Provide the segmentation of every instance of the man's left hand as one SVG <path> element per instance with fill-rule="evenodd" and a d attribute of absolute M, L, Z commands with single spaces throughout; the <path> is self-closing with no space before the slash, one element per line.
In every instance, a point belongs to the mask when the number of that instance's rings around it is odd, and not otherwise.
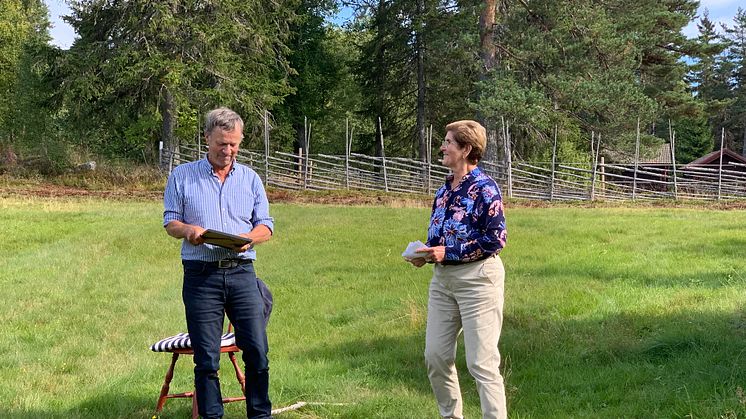
<path fill-rule="evenodd" d="M 253 244 L 253 240 L 251 243 L 246 244 L 242 246 L 234 246 L 232 250 L 238 253 L 242 253 L 247 251 L 252 248 Z M 250 233 L 243 233 L 245 234 L 240 234 L 241 237 L 250 238 L 251 240 Z"/>

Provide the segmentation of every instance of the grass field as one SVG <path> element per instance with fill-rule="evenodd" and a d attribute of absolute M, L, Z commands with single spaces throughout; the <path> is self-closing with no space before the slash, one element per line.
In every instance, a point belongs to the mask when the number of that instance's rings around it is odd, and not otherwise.
<path fill-rule="evenodd" d="M 509 244 L 502 256 L 507 269 L 505 321 L 501 347 L 511 418 L 685 418 L 734 418 L 746 416 L 746 239 L 746 212 L 688 209 L 562 208 L 508 208 Z M 151 415 L 170 355 L 149 352 L 151 342 L 185 329 L 180 292 L 179 241 L 168 238 L 162 228 L 160 202 L 3 198 L 0 202 L 0 418 L 145 418 Z M 408 241 L 424 238 L 429 210 L 421 208 L 350 207 L 275 205 L 276 238 L 259 248 L 258 274 L 273 288 L 276 306 L 270 324 L 271 395 L 276 408 L 299 401 L 341 403 L 345 405 L 314 405 L 278 416 L 282 418 L 438 418 L 422 359 L 429 267 L 417 269 L 401 261 L 400 254 Z M 459 352 L 459 363 L 467 418 L 479 418 L 478 396 Z M 168 401 L 162 418 L 188 418 L 191 406 L 186 400 Z M 188 390 L 191 380 L 191 359 L 179 364 L 172 389 Z M 228 364 L 224 364 L 223 384 L 227 394 L 239 391 Z M 239 403 L 226 406 L 227 417 L 241 418 L 244 409 Z"/>

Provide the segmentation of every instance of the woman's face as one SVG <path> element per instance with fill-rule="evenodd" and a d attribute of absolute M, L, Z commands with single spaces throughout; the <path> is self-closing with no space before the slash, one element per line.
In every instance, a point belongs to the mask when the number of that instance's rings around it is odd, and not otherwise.
<path fill-rule="evenodd" d="M 453 133 L 449 131 L 446 134 L 445 139 L 440 148 L 443 155 L 442 164 L 445 166 L 453 169 L 465 163 L 468 152 L 465 147 L 463 149 L 454 138 Z"/>

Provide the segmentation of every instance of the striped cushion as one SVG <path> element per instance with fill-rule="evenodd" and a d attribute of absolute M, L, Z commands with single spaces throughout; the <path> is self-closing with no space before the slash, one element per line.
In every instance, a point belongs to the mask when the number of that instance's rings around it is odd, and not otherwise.
<path fill-rule="evenodd" d="M 175 349 L 180 349 L 191 348 L 191 342 L 188 333 L 179 333 L 179 334 L 163 339 L 151 345 L 150 349 L 155 352 L 169 352 Z M 233 332 L 225 333 L 221 338 L 221 347 L 231 346 L 235 344 L 235 336 Z"/>

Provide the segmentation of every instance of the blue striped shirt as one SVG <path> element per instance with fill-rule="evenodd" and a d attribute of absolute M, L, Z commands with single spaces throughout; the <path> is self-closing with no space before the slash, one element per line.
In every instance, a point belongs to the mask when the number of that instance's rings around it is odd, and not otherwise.
<path fill-rule="evenodd" d="M 169 177 L 164 194 L 164 227 L 172 221 L 176 221 L 237 235 L 250 232 L 255 226 L 263 224 L 273 231 L 273 219 L 269 214 L 269 205 L 263 185 L 257 173 L 247 166 L 235 162 L 222 185 L 207 158 L 201 160 L 180 165 L 174 169 Z M 215 261 L 228 258 L 256 259 L 256 253 L 253 248 L 240 254 L 228 249 L 208 244 L 196 246 L 183 239 L 181 254 L 183 260 Z"/>

